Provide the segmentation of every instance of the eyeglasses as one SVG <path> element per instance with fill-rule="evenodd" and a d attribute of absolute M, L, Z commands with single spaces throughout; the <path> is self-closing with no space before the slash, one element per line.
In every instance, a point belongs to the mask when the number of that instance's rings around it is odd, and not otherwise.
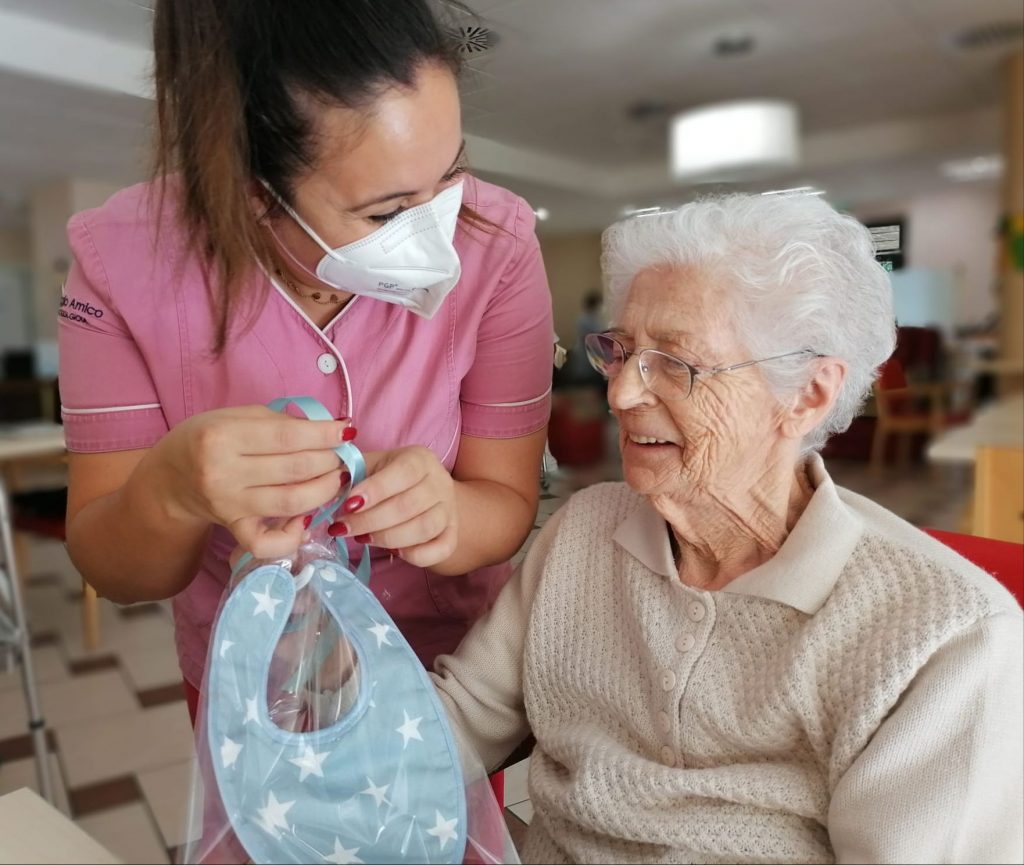
<path fill-rule="evenodd" d="M 585 337 L 585 346 L 589 362 L 601 375 L 610 380 L 616 378 L 623 370 L 627 361 L 634 355 L 638 358 L 641 377 L 645 387 L 660 398 L 670 400 L 685 400 L 691 395 L 694 383 L 698 376 L 710 376 L 739 369 L 766 362 L 803 355 L 818 357 L 825 356 L 808 349 L 800 350 L 757 360 L 753 360 L 725 367 L 699 368 L 673 355 L 651 348 L 646 348 L 639 351 L 629 351 L 614 337 L 606 333 L 593 333 Z"/>

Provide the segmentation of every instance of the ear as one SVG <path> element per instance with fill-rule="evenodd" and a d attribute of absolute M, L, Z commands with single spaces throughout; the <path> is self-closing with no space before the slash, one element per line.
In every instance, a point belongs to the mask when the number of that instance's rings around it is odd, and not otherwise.
<path fill-rule="evenodd" d="M 260 182 L 254 180 L 249 183 L 249 202 L 253 212 L 261 220 L 265 218 L 273 209 L 276 202 L 268 191 Z"/>
<path fill-rule="evenodd" d="M 832 408 L 842 388 L 848 368 L 847 363 L 839 358 L 828 357 L 819 359 L 817 369 L 809 382 L 795 397 L 782 423 L 782 431 L 788 438 L 801 439 L 823 422 Z"/>

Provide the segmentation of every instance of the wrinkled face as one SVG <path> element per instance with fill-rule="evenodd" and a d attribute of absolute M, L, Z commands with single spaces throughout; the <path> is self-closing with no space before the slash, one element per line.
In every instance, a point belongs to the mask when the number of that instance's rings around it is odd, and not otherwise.
<path fill-rule="evenodd" d="M 646 388 L 640 374 L 638 357 L 632 356 L 619 375 L 609 382 L 609 403 L 620 424 L 620 442 L 625 480 L 634 490 L 646 495 L 665 495 L 682 498 L 756 482 L 783 438 L 780 425 L 784 412 L 769 389 L 758 366 L 712 375 L 697 375 L 689 398 L 656 395 Z M 654 268 L 641 271 L 630 286 L 625 305 L 612 330 L 628 351 L 652 348 L 674 355 L 699 368 L 724 367 L 754 359 L 738 340 L 730 289 L 712 275 L 681 268 Z"/>
<path fill-rule="evenodd" d="M 313 170 L 294 182 L 294 209 L 330 247 L 337 248 L 364 238 L 402 211 L 427 202 L 460 179 L 465 166 L 459 98 L 455 77 L 450 70 L 434 63 L 422 66 L 412 88 L 391 88 L 383 92 L 367 110 L 315 105 L 317 153 Z M 277 235 L 299 262 L 312 271 L 324 252 L 290 217 L 282 216 L 274 222 Z"/>

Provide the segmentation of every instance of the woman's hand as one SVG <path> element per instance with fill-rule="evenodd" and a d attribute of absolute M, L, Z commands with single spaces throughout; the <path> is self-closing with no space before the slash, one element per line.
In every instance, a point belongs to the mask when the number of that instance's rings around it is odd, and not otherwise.
<path fill-rule="evenodd" d="M 336 515 L 330 533 L 336 536 L 354 536 L 356 541 L 392 550 L 410 563 L 420 567 L 433 567 L 452 556 L 458 545 L 458 523 L 454 480 L 432 451 L 422 446 L 411 446 L 393 450 L 364 454 L 367 467 L 367 478 L 355 487 Z"/>
<path fill-rule="evenodd" d="M 275 412 L 261 405 L 217 410 L 195 415 L 169 432 L 146 457 L 157 461 L 156 471 L 170 514 L 179 520 L 221 524 L 232 532 L 239 544 L 261 559 L 291 554 L 300 544 L 305 525 L 303 515 L 330 501 L 348 481 L 333 448 L 356 434 L 347 419 L 331 422 L 299 419 Z M 267 519 L 285 518 L 270 526 Z"/>

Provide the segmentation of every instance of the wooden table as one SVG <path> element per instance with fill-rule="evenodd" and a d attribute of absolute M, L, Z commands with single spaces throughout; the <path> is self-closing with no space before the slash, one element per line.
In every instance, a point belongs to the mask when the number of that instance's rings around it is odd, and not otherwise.
<path fill-rule="evenodd" d="M 1019 455 L 1024 447 L 1024 393 L 1018 393 L 985 406 L 966 425 L 950 429 L 935 438 L 927 449 L 928 458 L 935 463 L 968 465 L 973 469 L 974 485 L 972 500 L 962 520 L 961 532 L 1020 543 L 1020 500 Z"/>
<path fill-rule="evenodd" d="M 55 423 L 43 421 L 32 421 L 4 424 L 0 422 L 0 468 L 6 469 L 19 462 L 38 458 L 59 456 L 65 453 L 64 427 Z"/>
<path fill-rule="evenodd" d="M 937 436 L 928 447 L 927 454 L 929 460 L 938 463 L 974 464 L 978 447 L 1024 447 L 1024 393 L 1018 393 L 989 404 L 978 411 L 970 422 L 962 426 L 952 428 Z"/>
<path fill-rule="evenodd" d="M 101 865 L 121 862 L 116 857 L 63 815 L 29 789 L 24 788 L 0 797 L 0 865 L 47 863 L 97 863 Z"/>

